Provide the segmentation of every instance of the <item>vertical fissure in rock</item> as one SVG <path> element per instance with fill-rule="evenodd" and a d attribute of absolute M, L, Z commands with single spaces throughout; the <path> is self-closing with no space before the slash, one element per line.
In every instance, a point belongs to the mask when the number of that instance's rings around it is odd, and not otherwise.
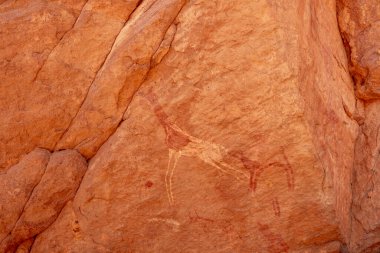
<path fill-rule="evenodd" d="M 88 168 L 87 166 L 87 169 L 83 176 L 82 176 L 79 184 L 77 189 L 76 190 L 72 199 L 67 201 L 58 213 L 54 221 L 50 222 L 52 223 L 33 237 L 34 239 L 32 244 L 30 248 L 30 252 L 33 247 L 35 240 L 38 236 L 39 235 L 41 234 L 53 225 L 60 216 L 63 211 L 65 208 L 68 202 L 73 201 L 75 197 L 77 194 L 82 183 L 84 177 L 87 172 Z M 88 162 L 86 158 L 87 165 L 88 167 Z"/>
<path fill-rule="evenodd" d="M 60 44 L 61 42 L 70 31 L 74 28 L 82 14 L 84 9 L 86 5 L 90 0 L 87 0 L 82 6 L 80 11 L 77 17 L 73 23 L 73 24 L 63 35 L 57 43 L 50 52 L 44 61 L 41 65 L 36 72 L 36 73 L 33 79 L 32 78 L 32 83 L 36 81 L 40 72 L 41 72 L 42 68 L 44 67 L 50 56 L 54 51 Z"/>
<path fill-rule="evenodd" d="M 336 6 L 338 26 L 343 45 L 345 49 L 347 60 L 349 67 L 349 72 L 354 88 L 356 102 L 355 105 L 355 111 L 352 116 L 344 107 L 347 116 L 356 121 L 358 125 L 358 132 L 356 137 L 353 157 L 353 161 L 351 181 L 352 197 L 350 209 L 351 226 L 349 238 L 349 248 L 355 252 L 363 250 L 363 252 L 372 252 L 371 247 L 374 247 L 371 241 L 369 246 L 364 242 L 358 243 L 357 233 L 359 233 L 359 239 L 362 240 L 360 233 L 364 233 L 366 237 L 371 238 L 370 232 L 367 227 L 363 223 L 362 218 L 358 216 L 358 209 L 362 209 L 363 198 L 368 195 L 374 190 L 375 186 L 374 178 L 375 174 L 374 168 L 375 168 L 378 158 L 374 158 L 374 163 L 369 167 L 360 163 L 361 159 L 370 159 L 376 151 L 371 148 L 370 137 L 366 131 L 368 114 L 359 106 L 365 107 L 376 100 L 364 97 L 356 91 L 364 84 L 368 70 L 354 62 L 352 54 L 352 46 L 349 39 L 353 40 L 350 36 L 344 29 L 339 19 L 339 15 L 343 15 L 342 13 L 346 7 L 344 5 L 344 1 L 338 0 L 336 2 Z M 360 179 L 360 174 L 357 173 L 363 173 L 363 169 L 368 172 L 365 184 Z M 371 210 L 361 210 L 365 213 Z M 351 23 L 355 21 L 347 21 Z M 362 186 L 365 188 L 360 188 Z"/>
<path fill-rule="evenodd" d="M 125 23 L 123 27 L 119 32 L 117 36 L 115 36 L 115 38 L 110 50 L 102 63 L 102 67 L 108 57 L 108 55 L 112 52 L 112 48 L 113 48 L 118 37 L 130 18 L 136 10 L 138 6 L 137 6 L 134 12 L 132 12 L 128 19 Z M 88 171 L 86 171 L 82 178 L 73 198 L 74 199 L 78 192 L 82 184 L 84 178 L 87 172 Z M 91 87 L 91 85 L 89 89 L 88 88 L 87 94 L 83 101 L 82 100 L 82 106 L 88 94 Z M 163 38 L 163 40 L 167 31 L 170 27 L 171 26 L 170 24 L 164 34 Z M 155 53 L 156 53 L 159 48 L 160 44 L 163 42 L 161 40 L 161 42 L 158 46 L 158 47 L 155 51 Z M 142 83 L 146 80 L 147 74 L 148 76 L 149 70 L 148 72 L 144 79 Z M 72 119 L 72 120 L 70 124 L 71 125 L 76 116 Z M 178 13 L 177 15 L 177 17 L 181 10 L 182 10 L 183 6 L 182 7 Z M 144 1 L 139 1 L 139 4 L 137 5 L 139 5 Z M 80 106 L 78 110 L 77 114 L 79 112 L 80 108 Z M 86 159 L 87 161 L 88 163 L 90 159 Z M 122 123 L 120 121 L 118 126 Z M 68 127 L 65 132 L 70 128 Z M 98 72 L 99 72 L 101 68 L 99 68 Z M 58 214 L 57 218 L 58 218 L 60 214 Z M 63 209 L 59 212 L 61 213 Z M 152 54 L 152 58 L 153 56 L 154 54 Z M 97 76 L 95 76 L 94 81 L 96 77 Z M 136 93 L 132 94 L 134 95 Z M 107 140 L 109 138 L 108 136 Z M 59 142 L 58 140 L 57 144 Z M 54 223 L 53 221 L 52 225 Z M 50 224 L 49 228 L 51 226 Z M 133 95 L 132 98 L 133 99 Z"/>
<path fill-rule="evenodd" d="M 165 32 L 161 41 L 158 45 L 157 49 L 155 51 L 152 55 L 150 61 L 151 63 L 152 58 L 156 53 L 159 49 L 161 44 L 165 37 L 165 35 L 173 24 L 178 16 L 181 12 L 185 5 L 186 5 L 187 1 L 186 1 L 180 9 L 173 21 L 168 27 Z M 138 89 L 136 90 L 132 96 L 130 104 L 132 102 L 135 95 L 143 84 L 149 75 L 151 69 L 149 69 L 142 82 Z M 123 120 L 120 120 L 120 121 L 114 130 L 108 137 L 101 145 L 98 150 L 99 150 L 102 145 L 107 142 L 110 137 L 117 131 L 118 127 L 122 124 Z M 87 170 L 83 176 L 75 194 L 73 199 L 74 199 L 80 189 L 82 185 L 83 180 L 85 177 L 88 170 Z M 174 34 L 169 46 L 169 49 L 166 54 L 162 57 L 161 62 L 162 62 L 171 49 L 171 45 L 174 40 L 175 34 Z M 125 109 L 122 115 L 126 112 L 129 106 L 129 104 L 128 104 Z M 88 165 L 91 159 L 91 158 L 87 159 Z M 141 4 L 142 0 L 138 3 Z M 157 67 L 157 66 L 158 65 L 154 66 Z M 62 208 L 61 212 L 63 210 Z"/>
<path fill-rule="evenodd" d="M 49 152 L 49 158 L 47 162 L 45 168 L 44 166 L 44 171 L 40 178 L 38 183 L 34 185 L 34 186 L 30 192 L 30 193 L 27 200 L 25 202 L 19 216 L 17 220 L 14 224 L 12 228 L 8 234 L 8 235 L 3 238 L 4 239 L 0 241 L 0 246 L 6 238 L 11 234 L 15 227 L 17 223 L 21 217 L 24 212 L 27 205 L 30 200 L 31 196 L 32 196 L 35 189 L 40 183 L 42 179 L 46 172 L 46 169 L 49 163 L 51 158 L 51 154 Z"/>
<path fill-rule="evenodd" d="M 346 187 L 350 187 L 352 194 L 349 212 L 350 222 L 349 227 L 350 225 L 349 234 L 347 235 L 348 241 L 344 242 L 349 245 L 352 231 L 353 207 L 354 196 L 353 195 L 353 188 L 354 180 L 355 172 L 354 174 L 355 166 L 355 162 L 356 144 L 358 139 L 359 133 L 358 134 L 354 142 L 355 148 L 354 146 L 354 151 L 352 163 L 352 167 L 350 179 L 350 185 Z M 355 85 L 355 80 L 352 75 L 350 68 L 351 64 L 351 49 L 347 40 L 346 36 L 341 29 L 338 17 L 338 3 L 336 3 L 336 16 L 339 34 L 340 34 L 342 45 L 343 45 L 348 65 L 348 73 L 351 78 L 351 82 Z M 344 103 L 342 100 L 342 104 L 344 111 L 349 118 L 353 120 L 357 121 Z M 355 103 L 355 109 L 357 112 L 357 101 Z M 359 132 L 361 128 L 361 127 L 358 123 L 359 127 Z M 345 245 L 346 249 L 347 248 L 349 246 Z M 357 100 L 357 98 L 355 94 L 355 99 Z"/>
<path fill-rule="evenodd" d="M 55 146 L 53 150 L 56 150 L 57 145 L 61 140 L 64 135 L 65 135 L 72 125 L 80 110 L 86 100 L 87 97 L 90 91 L 92 86 L 98 75 L 112 51 L 116 41 L 121 32 L 128 22 L 130 18 L 133 14 L 136 11 L 143 1 L 144 0 L 139 0 L 134 9 L 127 18 L 118 33 L 113 40 L 112 44 L 108 52 L 101 63 L 99 68 L 97 69 L 96 73 L 89 86 L 84 97 L 81 102 L 74 116 L 72 117 L 68 126 L 65 130 L 60 136 L 60 137 L 56 142 Z"/>
<path fill-rule="evenodd" d="M 175 22 L 177 18 L 181 12 L 188 2 L 187 0 L 186 0 L 178 12 L 172 23 L 168 26 L 166 30 L 163 34 L 164 34 L 160 43 L 158 43 L 158 46 L 150 58 L 150 65 L 149 69 L 141 83 L 138 87 L 133 93 L 129 103 L 127 105 L 122 114 L 123 115 L 125 114 L 133 100 L 135 96 L 141 88 L 146 80 L 147 80 L 149 76 L 152 69 L 152 64 L 151 64 L 153 56 L 155 55 L 160 48 L 161 43 L 164 41 L 166 33 L 167 33 L 170 28 Z M 97 150 L 99 150 L 113 135 L 124 121 L 122 116 L 120 120 L 117 125 L 109 135 L 101 144 Z M 156 68 L 165 58 L 168 55 L 172 49 L 171 44 L 172 46 L 172 43 L 175 39 L 175 34 L 174 34 L 169 46 L 168 50 L 157 65 L 153 66 L 153 68 Z M 96 153 L 97 152 L 95 152 L 94 157 Z M 87 159 L 90 160 L 91 158 Z"/>
<path fill-rule="evenodd" d="M 38 184 L 36 184 L 24 206 L 20 216 L 13 227 L 11 231 L 2 242 L 0 247 L 0 251 L 12 252 L 24 242 L 42 233 L 54 223 L 58 218 L 67 202 L 74 198 L 85 173 L 87 171 L 88 165 L 84 158 L 77 151 L 71 150 L 65 150 L 51 154 L 42 176 Z"/>

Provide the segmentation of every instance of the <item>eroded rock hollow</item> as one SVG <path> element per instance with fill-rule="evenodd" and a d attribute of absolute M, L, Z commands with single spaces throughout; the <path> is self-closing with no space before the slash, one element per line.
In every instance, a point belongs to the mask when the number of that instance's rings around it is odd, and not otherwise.
<path fill-rule="evenodd" d="M 376 0 L 62 0 L 0 0 L 0 253 L 87 252 L 131 253 L 144 252 L 316 252 L 380 252 L 380 3 Z"/>

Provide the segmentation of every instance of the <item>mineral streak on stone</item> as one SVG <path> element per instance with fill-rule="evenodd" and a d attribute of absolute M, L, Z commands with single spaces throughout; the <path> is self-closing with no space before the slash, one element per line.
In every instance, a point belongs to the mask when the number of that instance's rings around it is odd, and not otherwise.
<path fill-rule="evenodd" d="M 156 252 L 257 252 L 374 253 L 380 251 L 380 53 L 380 6 L 377 0 L 107 0 L 6 0 L 0 2 L 0 253 L 91 252 L 97 253 Z"/>

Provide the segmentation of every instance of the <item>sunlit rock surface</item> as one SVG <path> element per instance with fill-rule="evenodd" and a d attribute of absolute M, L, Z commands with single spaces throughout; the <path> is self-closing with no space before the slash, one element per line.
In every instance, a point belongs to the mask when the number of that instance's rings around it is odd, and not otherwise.
<path fill-rule="evenodd" d="M 380 219 L 379 135 L 380 117 L 378 63 L 380 32 L 378 28 L 379 7 L 375 0 L 318 0 L 314 1 L 256 0 L 157 0 L 19 1 L 0 1 L 0 117 L 0 252 L 272 252 L 377 252 L 380 241 Z"/>

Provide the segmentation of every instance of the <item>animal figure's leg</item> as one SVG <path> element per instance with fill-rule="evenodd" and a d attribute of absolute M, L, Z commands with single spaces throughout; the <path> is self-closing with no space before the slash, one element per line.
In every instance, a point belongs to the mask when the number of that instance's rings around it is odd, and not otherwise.
<path fill-rule="evenodd" d="M 266 167 L 262 167 L 258 168 L 254 168 L 253 171 L 251 170 L 250 184 L 250 188 L 252 192 L 255 192 L 257 187 L 257 183 L 258 177 L 259 177 L 261 173 Z"/>
<path fill-rule="evenodd" d="M 288 189 L 294 189 L 294 178 L 293 169 L 289 163 L 283 164 L 284 163 L 275 162 L 270 164 L 269 163 L 268 167 L 271 166 L 275 166 L 283 168 L 285 171 L 287 179 Z"/>
<path fill-rule="evenodd" d="M 285 148 L 283 147 L 281 147 L 281 153 L 283 157 L 284 161 L 285 159 L 285 164 L 282 163 L 280 166 L 282 166 L 284 169 L 286 173 L 287 177 L 288 189 L 294 189 L 295 182 L 294 175 L 293 167 L 291 165 L 287 156 L 285 152 Z"/>
<path fill-rule="evenodd" d="M 276 216 L 280 216 L 281 214 L 280 207 L 277 197 L 276 197 L 274 198 L 273 198 L 272 202 L 274 213 Z"/>
<path fill-rule="evenodd" d="M 295 182 L 294 181 L 294 173 L 293 168 L 290 163 L 287 156 L 286 155 L 284 151 L 283 150 L 283 155 L 285 159 L 286 163 L 285 165 L 284 163 L 284 168 L 286 172 L 287 176 L 288 186 L 289 189 L 294 189 Z"/>
<path fill-rule="evenodd" d="M 292 167 L 288 164 L 284 165 L 285 172 L 286 170 L 288 184 L 288 188 L 292 190 L 293 188 L 294 190 L 294 176 Z"/>
<path fill-rule="evenodd" d="M 172 190 L 172 179 L 177 162 L 181 155 L 181 153 L 182 152 L 171 149 L 169 149 L 169 156 L 168 165 L 165 177 L 165 183 L 169 204 L 172 205 L 174 204 L 174 198 Z"/>

